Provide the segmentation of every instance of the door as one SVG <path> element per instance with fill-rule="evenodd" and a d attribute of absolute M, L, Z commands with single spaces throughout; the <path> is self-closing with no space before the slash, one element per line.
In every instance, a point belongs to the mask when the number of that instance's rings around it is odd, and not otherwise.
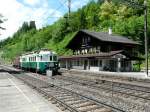
<path fill-rule="evenodd" d="M 116 67 L 117 69 L 117 61 L 113 60 L 110 60 L 110 66 L 109 64 L 110 71 L 115 72 L 117 71 Z"/>
<path fill-rule="evenodd" d="M 87 64 L 87 60 L 84 60 L 84 70 L 87 70 L 88 68 Z"/>

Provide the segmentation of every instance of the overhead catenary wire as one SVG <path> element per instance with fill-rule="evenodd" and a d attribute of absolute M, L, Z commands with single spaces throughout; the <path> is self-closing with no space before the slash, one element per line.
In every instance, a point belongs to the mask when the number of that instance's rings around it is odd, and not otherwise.
<path fill-rule="evenodd" d="M 53 12 L 49 14 L 49 16 L 44 19 L 46 22 L 45 24 L 47 24 L 47 20 L 50 18 L 61 18 L 62 17 L 63 19 L 63 16 L 54 16 L 54 15 L 56 12 L 57 11 L 61 9 L 63 6 L 64 8 L 63 3 L 66 3 L 68 1 L 66 0 L 64 2 L 59 5 L 60 6 L 56 8 Z M 47 13 L 46 11 L 45 13 Z"/>
<path fill-rule="evenodd" d="M 69 3 L 68 5 L 67 2 L 72 1 L 70 0 L 65 0 L 64 2 L 60 0 L 58 0 L 60 4 L 61 5 L 54 10 L 56 11 L 53 11 L 53 12 L 49 14 L 49 16 L 44 19 L 45 21 L 45 25 L 46 25 L 48 20 L 51 19 L 57 18 L 56 19 L 62 18 L 66 18 L 67 17 L 61 16 L 56 16 L 53 14 L 57 13 L 55 12 L 61 9 L 63 7 L 64 7 L 68 8 Z M 84 3 L 87 3 L 91 1 L 92 0 L 83 0 Z M 69 9 L 70 11 L 67 11 L 71 13 L 71 3 L 72 4 L 74 4 L 74 2 L 72 3 L 70 2 L 70 9 Z M 81 3 L 81 8 L 83 6 Z M 45 14 L 47 13 L 46 11 Z M 71 16 L 70 14 L 69 17 Z M 94 1 L 95 1 L 96 0 L 94 0 Z M 68 14 L 69 14 L 69 13 L 68 12 Z"/>

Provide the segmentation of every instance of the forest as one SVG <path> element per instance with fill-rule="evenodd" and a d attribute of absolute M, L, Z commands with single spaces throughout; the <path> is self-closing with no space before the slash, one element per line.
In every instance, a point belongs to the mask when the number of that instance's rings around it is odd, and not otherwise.
<path fill-rule="evenodd" d="M 1 41 L 0 44 L 0 51 L 2 55 L 2 58 L 6 61 L 12 61 L 15 57 L 27 52 L 28 52 L 41 49 L 41 48 L 45 48 L 56 51 L 59 55 L 67 55 L 72 54 L 71 50 L 64 48 L 76 33 L 78 31 L 81 29 L 87 29 L 93 31 L 99 31 L 108 32 L 108 28 L 111 27 L 114 34 L 122 35 L 139 42 L 142 45 L 139 47 L 139 51 L 142 58 L 144 55 L 144 10 L 131 7 L 117 2 L 113 2 L 108 0 L 99 0 L 97 1 L 91 1 L 86 5 L 76 11 L 70 13 L 70 17 L 68 19 L 67 17 L 67 13 L 61 18 L 51 25 L 47 25 L 47 26 L 40 29 L 36 29 L 36 25 L 32 22 L 28 23 L 29 22 L 24 22 L 20 28 L 18 30 L 13 36 Z M 150 41 L 150 13 L 148 9 L 148 37 Z M 140 3 L 143 4 L 143 0 L 140 0 Z M 150 0 L 148 0 L 148 4 L 150 4 Z M 150 43 L 149 46 L 147 47 L 150 47 Z M 149 5 L 148 8 L 150 7 Z"/>

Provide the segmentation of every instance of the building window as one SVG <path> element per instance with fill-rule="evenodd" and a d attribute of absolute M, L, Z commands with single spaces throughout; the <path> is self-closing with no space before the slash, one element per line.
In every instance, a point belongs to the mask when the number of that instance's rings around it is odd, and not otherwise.
<path fill-rule="evenodd" d="M 85 43 L 86 45 L 88 41 L 86 37 L 85 38 Z"/>
<path fill-rule="evenodd" d="M 92 41 L 91 40 L 90 36 L 89 38 L 88 36 L 88 42 Z"/>
<path fill-rule="evenodd" d="M 94 60 L 96 59 L 90 61 L 90 65 L 95 67 L 98 66 L 98 60 Z"/>
<path fill-rule="evenodd" d="M 82 39 L 82 45 L 84 42 L 84 36 Z"/>
<path fill-rule="evenodd" d="M 73 60 L 73 66 L 82 66 L 83 64 L 84 63 L 80 60 Z"/>
<path fill-rule="evenodd" d="M 102 67 L 102 60 L 99 60 L 99 67 Z"/>

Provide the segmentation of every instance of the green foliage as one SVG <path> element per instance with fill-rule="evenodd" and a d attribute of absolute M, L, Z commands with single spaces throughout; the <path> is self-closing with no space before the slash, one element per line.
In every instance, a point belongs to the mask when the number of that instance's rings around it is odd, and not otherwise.
<path fill-rule="evenodd" d="M 144 11 L 141 9 L 134 9 L 131 7 L 121 4 L 117 2 L 113 2 L 109 0 L 99 0 L 96 2 L 92 1 L 90 2 L 85 6 L 79 9 L 75 12 L 72 12 L 69 19 L 66 18 L 67 14 L 64 15 L 64 18 L 62 18 L 57 21 L 52 25 L 50 25 L 39 30 L 36 30 L 35 22 L 33 21 L 29 24 L 26 22 L 23 23 L 22 27 L 20 27 L 18 31 L 11 37 L 7 38 L 7 39 L 0 42 L 0 51 L 3 52 L 2 57 L 6 59 L 11 60 L 15 58 L 17 56 L 23 53 L 43 48 L 47 48 L 55 51 L 60 55 L 67 55 L 72 54 L 72 50 L 66 49 L 66 46 L 68 43 L 76 33 L 78 31 L 81 29 L 88 29 L 98 31 L 105 31 L 107 32 L 109 27 L 112 27 L 113 31 L 113 33 L 119 34 L 125 36 L 141 43 L 141 47 L 139 47 L 140 52 L 144 54 L 144 30 L 143 32 L 144 26 Z M 148 11 L 148 28 L 150 27 L 150 14 Z M 148 29 L 148 33 L 148 37 L 150 37 L 150 29 Z M 140 0 L 141 5 L 143 2 L 143 0 Z M 148 5 L 150 2 L 150 0 L 148 0 Z"/>
<path fill-rule="evenodd" d="M 141 71 L 141 63 L 142 62 L 133 64 L 133 70 L 134 72 L 138 72 Z"/>

